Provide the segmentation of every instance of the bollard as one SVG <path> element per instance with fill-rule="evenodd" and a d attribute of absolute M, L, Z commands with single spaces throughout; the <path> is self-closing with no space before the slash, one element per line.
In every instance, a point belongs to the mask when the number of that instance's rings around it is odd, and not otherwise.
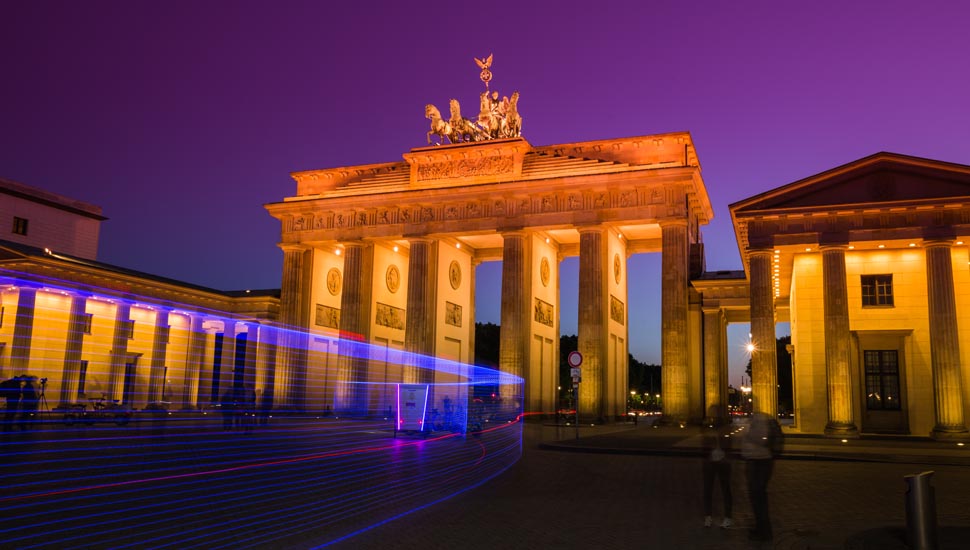
<path fill-rule="evenodd" d="M 906 516 L 907 538 L 909 546 L 912 550 L 937 550 L 937 526 L 934 488 L 930 484 L 934 471 L 926 471 L 918 474 L 903 476 L 907 484 L 906 505 Z"/>

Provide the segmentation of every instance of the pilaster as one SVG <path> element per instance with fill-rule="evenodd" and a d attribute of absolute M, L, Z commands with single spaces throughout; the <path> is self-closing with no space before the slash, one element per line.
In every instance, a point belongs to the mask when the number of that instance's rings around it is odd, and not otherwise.
<path fill-rule="evenodd" d="M 31 349 L 32 335 L 35 315 L 36 289 L 24 286 L 19 289 L 10 361 L 11 376 L 17 376 L 28 374 Z"/>

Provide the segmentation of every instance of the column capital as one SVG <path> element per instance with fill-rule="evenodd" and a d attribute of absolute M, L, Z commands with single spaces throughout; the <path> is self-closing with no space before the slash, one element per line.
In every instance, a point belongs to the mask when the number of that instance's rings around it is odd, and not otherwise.
<path fill-rule="evenodd" d="M 848 243 L 834 243 L 829 242 L 825 243 L 819 243 L 819 252 L 836 251 L 844 251 L 848 250 Z"/>
<path fill-rule="evenodd" d="M 607 228 L 600 224 L 591 224 L 589 225 L 576 225 L 576 229 L 580 234 L 587 233 L 603 233 L 607 232 Z"/>
<path fill-rule="evenodd" d="M 658 225 L 662 228 L 670 226 L 682 226 L 686 227 L 690 224 L 687 218 L 665 218 L 658 221 Z"/>
<path fill-rule="evenodd" d="M 309 248 L 305 245 L 297 243 L 281 243 L 277 245 L 284 253 L 289 252 L 301 252 L 305 251 Z"/>
<path fill-rule="evenodd" d="M 774 254 L 774 247 L 748 247 L 746 251 L 749 257 L 762 256 L 770 256 Z"/>
<path fill-rule="evenodd" d="M 942 248 L 940 247 L 951 248 L 954 244 L 954 239 L 937 237 L 938 238 L 934 238 L 924 239 L 923 244 L 924 248 Z"/>

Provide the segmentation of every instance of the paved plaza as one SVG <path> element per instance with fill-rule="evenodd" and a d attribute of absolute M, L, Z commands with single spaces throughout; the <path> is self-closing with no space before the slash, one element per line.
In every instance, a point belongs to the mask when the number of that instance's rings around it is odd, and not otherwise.
<path fill-rule="evenodd" d="M 734 529 L 703 528 L 701 469 L 696 434 L 625 425 L 581 430 L 578 442 L 572 429 L 530 424 L 526 426 L 523 458 L 505 473 L 485 485 L 362 534 L 336 547 L 350 549 L 430 548 L 461 549 L 629 548 L 676 549 L 700 548 L 885 549 L 904 548 L 906 475 L 933 470 L 941 548 L 965 548 L 970 532 L 970 453 L 951 444 L 922 441 L 865 440 L 845 443 L 814 438 L 787 438 L 784 458 L 777 460 L 769 489 L 774 538 L 770 543 L 750 543 L 746 533 L 753 520 L 745 489 L 743 463 L 733 464 Z M 931 454 L 942 455 L 938 464 L 930 464 Z M 720 506 L 719 493 L 715 493 L 715 518 Z"/>

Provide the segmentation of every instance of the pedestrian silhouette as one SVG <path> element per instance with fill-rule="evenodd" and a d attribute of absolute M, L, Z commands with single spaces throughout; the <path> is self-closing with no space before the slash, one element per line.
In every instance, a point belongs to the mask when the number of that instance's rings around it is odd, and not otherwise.
<path fill-rule="evenodd" d="M 21 411 L 20 422 L 20 427 L 23 432 L 34 426 L 38 419 L 36 419 L 39 399 L 30 377 L 26 377 L 21 393 L 21 398 L 20 407 Z"/>
<path fill-rule="evenodd" d="M 232 430 L 235 412 L 233 391 L 230 389 L 224 392 L 220 401 L 220 408 L 223 419 L 223 427 L 225 431 Z"/>
<path fill-rule="evenodd" d="M 262 395 L 260 399 L 260 425 L 267 425 L 270 412 L 272 408 L 272 394 L 268 389 L 264 388 L 262 391 Z"/>
<path fill-rule="evenodd" d="M 719 419 L 718 406 L 711 406 L 708 411 L 708 421 L 702 429 L 702 436 L 704 452 L 703 472 L 704 492 L 704 527 L 711 527 L 713 523 L 713 499 L 715 482 L 719 481 L 720 488 L 723 501 L 723 519 L 719 527 L 726 528 L 731 527 L 733 523 L 732 507 L 733 503 L 731 487 L 731 471 L 732 467 L 731 454 L 731 440 L 732 432 L 729 420 Z"/>
<path fill-rule="evenodd" d="M 14 428 L 14 423 L 20 409 L 21 393 L 21 387 L 22 381 L 20 377 L 15 377 L 0 383 L 0 391 L 5 399 L 5 411 L 3 427 L 3 431 L 12 431 Z"/>
<path fill-rule="evenodd" d="M 775 456 L 781 444 L 781 431 L 776 419 L 764 413 L 758 412 L 753 415 L 749 426 L 742 440 L 742 456 L 746 461 L 747 484 L 751 507 L 755 517 L 755 525 L 749 532 L 749 539 L 757 541 L 766 541 L 772 539 L 772 528 L 770 519 L 767 489 L 773 470 Z"/>

